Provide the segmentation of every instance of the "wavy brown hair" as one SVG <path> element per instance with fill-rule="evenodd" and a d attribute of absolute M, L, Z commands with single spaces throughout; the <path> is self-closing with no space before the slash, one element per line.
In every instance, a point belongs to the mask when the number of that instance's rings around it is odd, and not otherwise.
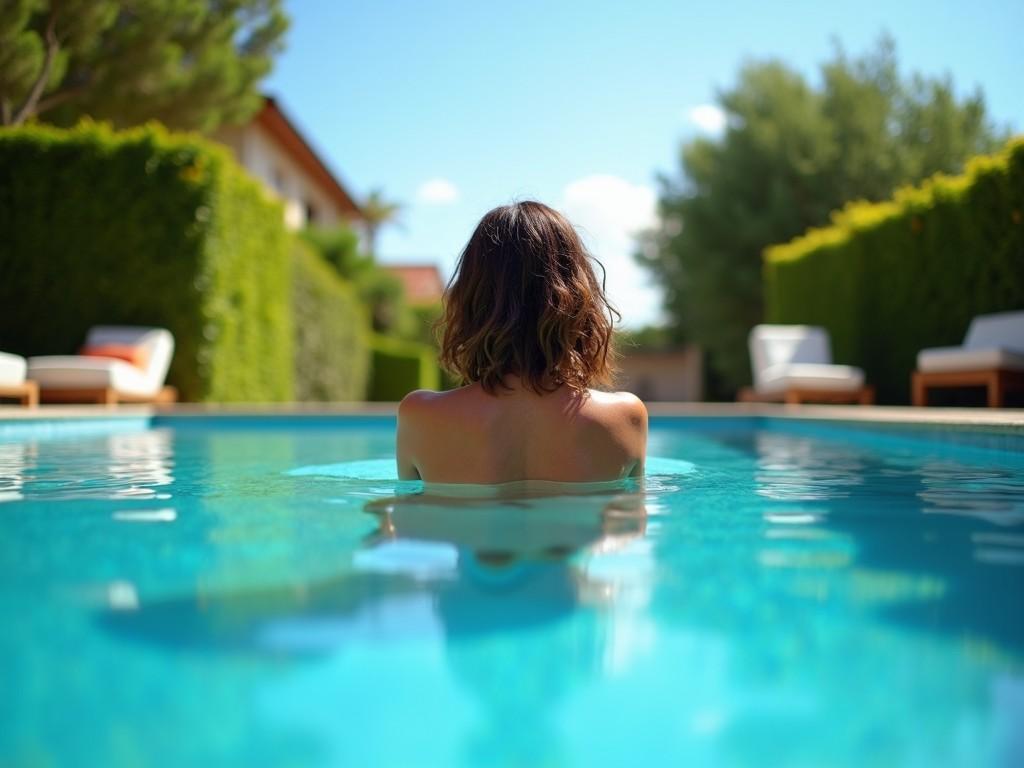
<path fill-rule="evenodd" d="M 494 208 L 483 217 L 461 254 L 457 269 L 445 292 L 440 360 L 445 367 L 468 383 L 479 382 L 486 392 L 495 393 L 506 375 L 518 375 L 535 393 L 551 392 L 563 384 L 581 395 L 591 386 L 612 384 L 614 354 L 612 342 L 613 323 L 620 317 L 604 295 L 603 281 L 598 281 L 591 263 L 596 260 L 588 253 L 573 225 L 556 210 L 537 202 L 527 201 Z"/>

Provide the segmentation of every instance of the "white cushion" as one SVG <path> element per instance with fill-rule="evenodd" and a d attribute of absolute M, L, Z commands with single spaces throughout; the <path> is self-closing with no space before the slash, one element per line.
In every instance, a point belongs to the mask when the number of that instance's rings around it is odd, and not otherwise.
<path fill-rule="evenodd" d="M 1013 311 L 977 316 L 972 320 L 963 346 L 970 349 L 1003 349 L 1015 351 L 1020 354 L 1024 354 L 1024 311 Z"/>
<path fill-rule="evenodd" d="M 87 333 L 86 346 L 95 346 L 111 344 L 145 347 L 148 359 L 147 367 L 142 370 L 126 362 L 112 358 L 85 356 L 45 356 L 28 358 L 28 374 L 44 389 L 83 389 L 112 388 L 121 393 L 147 397 L 155 396 L 163 387 L 173 354 L 174 340 L 169 331 L 161 328 L 126 326 L 95 326 Z"/>
<path fill-rule="evenodd" d="M 26 361 L 23 357 L 13 354 L 0 352 L 0 386 L 15 386 L 24 383 L 26 376 Z"/>
<path fill-rule="evenodd" d="M 1024 370 L 1024 311 L 1014 311 L 975 316 L 970 325 L 963 346 L 921 349 L 917 358 L 917 369 L 923 372 L 942 372 L 975 371 L 999 369 Z"/>
<path fill-rule="evenodd" d="M 80 356 L 44 356 L 28 358 L 28 375 L 44 389 L 87 389 L 112 388 L 121 393 L 143 396 L 154 396 L 159 390 L 162 383 L 154 387 L 143 372 L 127 362 L 111 358 Z"/>
<path fill-rule="evenodd" d="M 860 368 L 844 365 L 803 363 L 772 365 L 763 372 L 762 381 L 756 388 L 757 393 L 768 395 L 781 394 L 791 388 L 809 390 L 832 391 L 856 391 L 864 385 L 864 372 Z"/>
<path fill-rule="evenodd" d="M 748 338 L 755 389 L 762 392 L 767 381 L 765 372 L 776 366 L 790 364 L 831 364 L 830 338 L 824 328 L 804 325 L 779 325 L 761 324 L 752 329 Z"/>
<path fill-rule="evenodd" d="M 160 390 L 164 384 L 173 354 L 174 340 L 170 332 L 162 328 L 127 326 L 94 326 L 88 333 L 86 341 L 87 346 L 114 344 L 144 347 L 147 353 L 148 361 L 144 374 L 148 393 L 154 394 Z"/>
<path fill-rule="evenodd" d="M 943 347 L 922 350 L 917 356 L 917 369 L 923 372 L 940 372 L 973 371 L 1001 369 L 1024 370 L 1024 352 L 995 347 L 987 348 Z"/>

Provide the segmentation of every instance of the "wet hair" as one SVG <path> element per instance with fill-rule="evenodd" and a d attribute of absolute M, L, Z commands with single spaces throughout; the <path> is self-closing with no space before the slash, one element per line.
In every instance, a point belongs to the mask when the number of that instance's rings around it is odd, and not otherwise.
<path fill-rule="evenodd" d="M 440 360 L 445 367 L 468 383 L 480 383 L 484 390 L 492 394 L 505 385 L 504 376 L 517 374 L 536 393 L 550 392 L 563 385 L 582 395 L 592 386 L 606 386 L 612 383 L 614 355 L 612 340 L 613 323 L 620 317 L 605 297 L 603 282 L 597 280 L 592 264 L 595 260 L 587 251 L 573 225 L 562 214 L 538 202 L 526 201 L 494 208 L 483 217 L 460 256 L 456 271 L 445 292 Z"/>

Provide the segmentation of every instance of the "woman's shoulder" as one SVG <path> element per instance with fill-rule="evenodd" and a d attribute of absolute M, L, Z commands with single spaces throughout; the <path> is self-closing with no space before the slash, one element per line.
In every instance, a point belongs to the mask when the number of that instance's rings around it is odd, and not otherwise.
<path fill-rule="evenodd" d="M 638 428 L 646 426 L 648 417 L 646 406 L 640 398 L 629 392 L 607 392 L 596 390 L 590 390 L 590 396 L 588 400 L 590 415 L 612 419 L 616 421 L 623 420 Z"/>
<path fill-rule="evenodd" d="M 414 390 L 406 395 L 400 402 L 398 409 L 400 415 L 413 415 L 430 409 L 433 405 L 437 403 L 438 399 L 443 393 L 430 390 Z"/>
<path fill-rule="evenodd" d="M 406 395 L 399 405 L 399 417 L 409 419 L 421 419 L 436 415 L 448 417 L 486 408 L 494 405 L 492 396 L 485 396 L 478 385 L 469 385 L 446 391 L 417 390 Z M 627 422 L 636 428 L 647 424 L 647 411 L 643 401 L 630 392 L 609 392 L 591 389 L 577 412 L 589 419 L 602 422 Z"/>
<path fill-rule="evenodd" d="M 603 406 L 629 410 L 642 410 L 646 413 L 646 408 L 642 400 L 633 393 L 625 391 L 610 392 L 595 389 L 589 390 L 590 398 L 594 403 Z"/>
<path fill-rule="evenodd" d="M 406 395 L 399 404 L 398 412 L 400 417 L 413 418 L 423 417 L 429 414 L 443 412 L 456 408 L 468 398 L 471 394 L 469 385 L 445 391 L 421 390 L 416 390 Z"/>

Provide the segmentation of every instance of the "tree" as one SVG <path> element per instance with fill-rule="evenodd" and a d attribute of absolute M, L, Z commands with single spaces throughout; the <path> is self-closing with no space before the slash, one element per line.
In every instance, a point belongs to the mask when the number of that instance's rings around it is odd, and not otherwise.
<path fill-rule="evenodd" d="M 356 282 L 366 272 L 374 268 L 373 259 L 360 251 L 359 236 L 346 223 L 330 227 L 308 226 L 301 233 L 303 237 L 335 270 L 343 278 L 351 282 Z"/>
<path fill-rule="evenodd" d="M 376 258 L 377 254 L 376 247 L 376 242 L 379 231 L 384 225 L 396 222 L 401 211 L 401 205 L 387 200 L 380 189 L 375 189 L 370 192 L 362 202 L 360 206 L 363 216 L 363 224 L 365 231 L 367 243 L 367 250 L 371 258 Z"/>
<path fill-rule="evenodd" d="M 1006 138 L 989 124 L 980 92 L 958 101 L 951 79 L 899 78 L 893 41 L 884 37 L 873 52 L 851 60 L 838 45 L 834 57 L 821 67 L 822 85 L 817 88 L 780 62 L 751 63 L 741 69 L 736 86 L 717 96 L 728 125 L 720 138 L 697 138 L 681 148 L 681 173 L 660 179 L 660 225 L 643 238 L 638 259 L 652 270 L 666 290 L 666 308 L 677 340 L 694 340 L 706 349 L 717 395 L 727 395 L 750 380 L 746 335 L 762 319 L 761 260 L 765 246 L 791 239 L 810 227 L 827 224 L 830 213 L 852 199 L 882 200 L 898 186 L 918 181 L 938 171 L 957 172 L 971 155 L 993 150 Z"/>
<path fill-rule="evenodd" d="M 363 304 L 368 308 L 372 327 L 376 332 L 387 333 L 401 336 L 409 333 L 415 321 L 405 300 L 403 284 L 400 279 L 377 264 L 370 254 L 361 252 L 358 235 L 346 225 L 342 224 L 329 228 L 309 227 L 302 231 L 302 236 L 341 277 L 353 284 Z"/>
<path fill-rule="evenodd" d="M 0 7 L 0 123 L 13 126 L 34 118 L 57 124 L 71 124 L 86 115 L 122 127 L 156 119 L 175 129 L 212 130 L 224 122 L 242 122 L 260 107 L 259 81 L 269 73 L 274 55 L 279 52 L 288 22 L 279 0 L 4 0 Z"/>

